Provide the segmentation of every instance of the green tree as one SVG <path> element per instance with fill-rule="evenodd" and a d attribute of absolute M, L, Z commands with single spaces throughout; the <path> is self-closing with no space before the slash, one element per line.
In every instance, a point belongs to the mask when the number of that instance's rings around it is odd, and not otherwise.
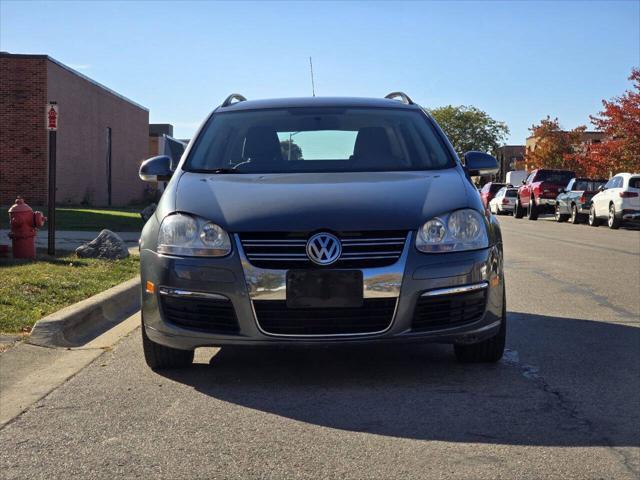
<path fill-rule="evenodd" d="M 294 142 L 288 140 L 280 141 L 281 152 L 284 159 L 291 160 L 303 160 L 303 154 L 301 149 L 299 145 Z M 289 148 L 291 150 L 289 153 Z"/>
<path fill-rule="evenodd" d="M 473 106 L 456 106 L 449 105 L 428 110 L 444 131 L 453 145 L 455 150 L 461 158 L 465 152 L 475 150 L 490 153 L 494 151 L 504 142 L 509 134 L 509 129 L 506 123 L 494 119 L 485 112 Z"/>

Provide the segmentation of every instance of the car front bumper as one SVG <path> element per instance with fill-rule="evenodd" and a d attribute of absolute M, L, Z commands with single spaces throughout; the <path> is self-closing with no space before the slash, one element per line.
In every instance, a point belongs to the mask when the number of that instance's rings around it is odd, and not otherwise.
<path fill-rule="evenodd" d="M 424 254 L 417 251 L 410 233 L 401 257 L 394 265 L 387 267 L 363 269 L 365 299 L 387 299 L 395 304 L 388 326 L 378 331 L 363 333 L 296 335 L 275 334 L 262 328 L 255 308 L 256 302 L 282 302 L 286 297 L 286 270 L 266 270 L 253 267 L 245 257 L 240 242 L 236 239 L 233 252 L 225 258 L 190 258 L 161 255 L 149 250 L 141 250 L 141 277 L 143 287 L 150 281 L 155 285 L 154 293 L 142 292 L 142 316 L 147 335 L 154 342 L 178 349 L 191 349 L 204 346 L 239 345 L 317 345 L 397 341 L 416 341 L 466 344 L 479 342 L 498 333 L 502 319 L 504 286 L 501 244 L 479 251 L 439 254 Z M 188 328 L 170 321 L 165 309 L 163 295 L 196 301 L 200 298 L 228 299 L 237 320 L 237 331 L 225 333 Z M 446 325 L 440 324 L 433 328 L 415 328 L 414 317 L 418 303 L 426 299 L 447 297 L 467 290 L 487 292 L 481 313 L 468 322 Z"/>

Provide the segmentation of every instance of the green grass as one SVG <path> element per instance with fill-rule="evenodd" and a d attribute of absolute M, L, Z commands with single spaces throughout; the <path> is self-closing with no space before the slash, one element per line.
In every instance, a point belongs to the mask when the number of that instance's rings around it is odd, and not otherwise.
<path fill-rule="evenodd" d="M 104 229 L 108 229 L 116 232 L 133 231 L 140 231 L 143 226 L 143 222 L 138 211 L 121 209 L 100 209 L 78 208 L 64 208 L 58 207 L 56 210 L 56 230 L 71 230 L 98 231 Z"/>
<path fill-rule="evenodd" d="M 72 207 L 58 207 L 56 210 L 56 230 L 66 230 L 99 231 L 103 229 L 108 229 L 116 232 L 141 231 L 144 224 L 140 216 L 139 212 L 143 207 L 137 209 L 117 208 L 94 208 Z M 0 228 L 8 228 L 8 214 L 6 219 L 2 217 Z M 35 210 L 39 210 L 43 212 L 46 217 L 47 211 L 46 207 L 31 207 Z M 7 208 L 2 208 L 6 213 Z M 46 223 L 43 229 L 46 230 Z"/>
<path fill-rule="evenodd" d="M 32 327 L 37 320 L 60 309 L 96 294 L 131 278 L 139 273 L 139 256 L 131 256 L 123 260 L 110 261 L 93 259 L 79 259 L 72 255 L 61 257 L 50 257 L 41 254 L 36 261 L 0 259 L 0 333 L 15 333 Z"/>

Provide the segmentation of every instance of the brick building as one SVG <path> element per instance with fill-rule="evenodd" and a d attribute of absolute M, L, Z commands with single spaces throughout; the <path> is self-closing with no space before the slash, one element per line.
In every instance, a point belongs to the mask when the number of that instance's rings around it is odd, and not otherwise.
<path fill-rule="evenodd" d="M 57 102 L 59 109 L 59 127 L 57 135 L 57 201 L 59 205 L 74 204 L 122 206 L 143 200 L 146 185 L 137 177 L 138 166 L 148 155 L 148 110 L 46 55 L 24 55 L 1 52 L 0 57 L 0 205 L 10 205 L 17 195 L 22 195 L 30 205 L 44 206 L 47 202 L 48 162 L 48 135 L 45 126 L 45 108 L 49 101 Z"/>
<path fill-rule="evenodd" d="M 524 165 L 525 145 L 506 145 L 498 148 L 495 152 L 495 156 L 498 161 L 499 169 L 498 173 L 496 175 L 496 181 L 503 182 L 505 181 L 507 172 L 511 171 L 524 169 Z"/>

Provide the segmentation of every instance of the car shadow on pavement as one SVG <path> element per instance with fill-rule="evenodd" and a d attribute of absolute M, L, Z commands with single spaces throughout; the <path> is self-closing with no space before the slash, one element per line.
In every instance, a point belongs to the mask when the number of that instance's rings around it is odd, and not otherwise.
<path fill-rule="evenodd" d="M 405 438 L 454 442 L 562 446 L 635 446 L 640 445 L 638 399 L 640 388 L 640 329 L 620 324 L 510 312 L 510 329 L 506 356 L 499 364 L 478 365 L 457 363 L 449 346 L 422 344 L 388 345 L 330 348 L 286 348 L 224 347 L 206 364 L 196 364 L 188 370 L 165 371 L 163 375 L 217 399 L 298 421 L 342 430 Z"/>

